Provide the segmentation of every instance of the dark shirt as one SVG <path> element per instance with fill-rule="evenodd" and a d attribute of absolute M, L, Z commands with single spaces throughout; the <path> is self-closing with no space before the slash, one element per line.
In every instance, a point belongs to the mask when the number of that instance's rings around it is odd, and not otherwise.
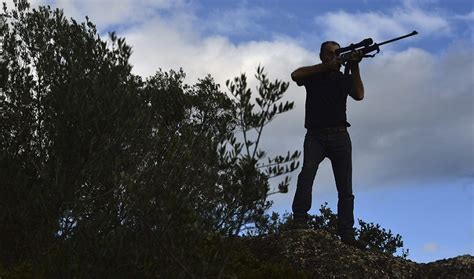
<path fill-rule="evenodd" d="M 350 127 L 351 125 L 347 122 L 346 111 L 346 106 L 347 96 L 351 94 L 352 86 L 352 79 L 351 75 L 344 75 L 340 72 L 334 72 L 330 73 L 326 72 L 315 75 L 301 82 L 301 84 L 305 86 L 306 90 L 305 121 L 305 128 L 310 130 L 331 127 Z"/>

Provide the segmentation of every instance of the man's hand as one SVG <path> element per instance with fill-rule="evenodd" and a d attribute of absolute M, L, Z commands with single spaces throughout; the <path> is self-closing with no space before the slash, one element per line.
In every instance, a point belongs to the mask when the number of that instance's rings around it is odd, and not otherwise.
<path fill-rule="evenodd" d="M 363 54 L 361 50 L 355 50 L 351 52 L 350 60 L 349 61 L 351 64 L 358 63 L 362 60 Z"/>

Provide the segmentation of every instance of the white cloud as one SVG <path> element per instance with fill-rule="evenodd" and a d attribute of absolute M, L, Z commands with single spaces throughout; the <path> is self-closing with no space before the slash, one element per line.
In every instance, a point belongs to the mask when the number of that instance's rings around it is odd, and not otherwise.
<path fill-rule="evenodd" d="M 414 48 L 399 52 L 385 50 L 374 59 L 365 59 L 361 65 L 362 76 L 366 90 L 366 97 L 361 103 L 348 99 L 348 120 L 354 126 L 350 128 L 353 146 L 354 188 L 394 185 L 400 185 L 406 182 L 425 184 L 431 181 L 450 181 L 460 178 L 474 178 L 472 170 L 474 163 L 474 133 L 473 66 L 474 60 L 472 45 L 453 44 L 442 56 L 435 56 L 423 50 Z M 225 88 L 224 82 L 243 72 L 247 73 L 251 88 L 255 88 L 254 72 L 259 63 L 265 67 L 270 77 L 289 81 L 291 71 L 298 67 L 317 63 L 317 54 L 305 49 L 290 37 L 279 37 L 269 41 L 257 41 L 235 44 L 223 36 L 204 36 L 195 29 L 201 21 L 190 11 L 186 11 L 178 7 L 169 7 L 164 4 L 158 8 L 170 8 L 169 16 L 165 18 L 156 13 L 118 35 L 124 36 L 133 49 L 131 60 L 134 72 L 146 77 L 153 74 L 159 68 L 166 70 L 182 67 L 188 76 L 186 81 L 191 84 L 201 77 L 210 74 Z M 344 12 L 326 14 L 328 32 L 340 32 L 350 40 L 363 38 L 364 28 L 369 28 L 378 36 L 401 35 L 411 21 L 402 15 L 418 14 L 422 18 L 415 24 L 428 30 L 449 28 L 449 24 L 442 18 L 408 7 L 404 12 L 400 10 L 388 15 L 377 13 L 349 14 Z M 264 132 L 263 147 L 272 155 L 284 153 L 288 150 L 302 150 L 304 134 L 304 112 L 305 90 L 291 82 L 286 98 L 295 102 L 295 109 L 272 122 Z M 334 179 L 327 159 L 321 166 L 316 179 L 317 188 L 334 190 Z M 297 173 L 294 173 L 289 195 L 275 195 L 275 201 L 287 204 L 293 196 Z M 114 11 L 106 21 L 110 23 L 131 16 L 132 12 L 119 9 Z M 100 7 L 84 4 L 79 10 L 85 14 L 100 14 Z M 148 6 L 150 2 L 141 0 L 136 8 Z"/>
<path fill-rule="evenodd" d="M 49 5 L 54 8 L 57 7 L 63 10 L 68 17 L 72 17 L 78 21 L 84 21 L 86 15 L 101 29 L 111 25 L 126 25 L 139 24 L 147 20 L 151 17 L 158 11 L 168 10 L 179 11 L 190 6 L 183 0 L 83 0 L 79 1 L 71 0 L 28 0 L 32 9 L 40 5 Z M 13 8 L 13 0 L 5 0 L 9 8 Z"/>
<path fill-rule="evenodd" d="M 372 37 L 376 43 L 395 37 L 401 36 L 414 30 L 418 31 L 426 36 L 447 35 L 451 29 L 450 23 L 443 17 L 433 13 L 429 13 L 414 7 L 395 8 L 389 15 L 381 12 L 371 12 L 349 13 L 345 11 L 329 12 L 323 15 L 315 16 L 315 22 L 320 28 L 320 30 L 324 30 L 322 36 L 325 38 L 338 41 L 344 45 L 353 42 L 357 42 L 366 37 Z"/>
<path fill-rule="evenodd" d="M 467 21 L 474 21 L 474 11 L 472 11 L 466 14 L 455 15 L 454 18 L 457 19 Z"/>
<path fill-rule="evenodd" d="M 214 10 L 210 15 L 208 20 L 204 23 L 210 32 L 216 34 L 237 35 L 260 32 L 263 32 L 263 27 L 257 23 L 259 19 L 266 17 L 269 15 L 267 11 L 261 8 L 249 8 L 243 5 L 241 5 L 235 9 L 223 10 Z"/>
<path fill-rule="evenodd" d="M 139 29 L 134 29 L 123 35 L 127 38 L 127 42 L 133 46 L 132 62 L 134 66 L 134 72 L 144 76 L 151 75 L 160 67 L 166 70 L 182 67 L 188 74 L 190 84 L 206 74 L 211 74 L 222 84 L 228 79 L 238 75 L 243 72 L 247 73 L 252 78 L 256 68 L 260 64 L 266 67 L 272 77 L 288 80 L 291 70 L 314 57 L 311 53 L 298 46 L 295 42 L 287 38 L 280 38 L 273 41 L 248 42 L 237 45 L 233 44 L 225 37 L 220 36 L 204 37 L 195 37 L 190 30 L 186 31 L 177 26 L 172 26 L 158 17 Z"/>
<path fill-rule="evenodd" d="M 439 251 L 440 248 L 438 244 L 433 242 L 428 242 L 430 243 L 425 243 L 423 246 L 423 251 L 430 253 L 434 253 Z"/>
<path fill-rule="evenodd" d="M 435 56 L 420 49 L 410 49 L 400 52 L 386 50 L 374 59 L 367 59 L 362 62 L 361 71 L 366 90 L 366 98 L 361 102 L 348 101 L 348 120 L 354 126 L 350 129 L 353 143 L 354 183 L 358 188 L 365 187 L 401 184 L 406 181 L 413 183 L 430 180 L 453 179 L 472 176 L 474 131 L 473 123 L 473 90 L 472 69 L 473 61 L 472 48 L 468 45 L 455 45 L 442 56 Z M 188 76 L 187 83 L 194 83 L 198 78 L 210 74 L 221 84 L 243 72 L 247 73 L 251 89 L 255 88 L 254 72 L 259 64 L 265 66 L 270 77 L 289 81 L 291 71 L 300 66 L 318 63 L 316 54 L 300 47 L 296 40 L 286 37 L 280 37 L 270 41 L 257 41 L 235 44 L 222 36 L 204 36 L 193 28 L 200 22 L 191 12 L 184 12 L 178 7 L 170 12 L 171 16 L 164 18 L 156 14 L 121 34 L 133 48 L 131 60 L 134 72 L 143 76 L 152 75 L 159 68 L 166 70 L 182 67 Z M 304 136 L 304 89 L 291 83 L 286 99 L 295 100 L 295 109 L 271 123 L 264 132 L 263 146 L 273 155 L 291 150 L 301 149 Z M 357 24 L 365 24 L 363 19 L 372 24 L 379 22 L 374 28 L 374 32 L 403 32 L 407 18 L 401 20 L 402 24 L 395 22 L 402 12 L 397 11 L 390 15 L 366 13 L 354 23 L 349 22 L 357 16 L 340 12 L 342 29 L 354 26 L 353 32 L 358 32 Z M 326 160 L 318 174 L 318 183 L 332 189 L 335 181 Z M 444 21 L 436 18 L 432 21 L 422 20 L 426 29 L 447 26 Z M 422 13 L 413 7 L 406 14 Z M 292 187 L 294 191 L 296 178 L 295 172 Z"/>
<path fill-rule="evenodd" d="M 99 1 L 95 0 L 83 0 L 79 1 L 61 0 L 56 0 L 53 5 L 63 8 L 72 16 L 78 19 L 82 19 L 84 15 L 88 15 L 92 21 L 103 28 L 108 25 L 119 24 L 124 24 L 129 25 L 135 23 L 140 23 L 146 20 L 158 10 L 165 10 L 173 8 L 178 8 L 183 5 L 183 1 L 159 0 L 103 0 Z"/>

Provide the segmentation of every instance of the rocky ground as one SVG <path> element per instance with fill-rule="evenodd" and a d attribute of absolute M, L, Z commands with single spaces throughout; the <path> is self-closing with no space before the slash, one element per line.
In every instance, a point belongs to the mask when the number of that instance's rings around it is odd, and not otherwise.
<path fill-rule="evenodd" d="M 409 260 L 374 251 L 363 251 L 340 242 L 337 237 L 323 230 L 302 229 L 286 231 L 276 234 L 257 237 L 243 237 L 238 241 L 259 260 L 263 262 L 280 263 L 290 264 L 295 270 L 304 271 L 302 278 L 474 278 L 474 256 L 466 255 L 424 264 L 417 263 Z"/>

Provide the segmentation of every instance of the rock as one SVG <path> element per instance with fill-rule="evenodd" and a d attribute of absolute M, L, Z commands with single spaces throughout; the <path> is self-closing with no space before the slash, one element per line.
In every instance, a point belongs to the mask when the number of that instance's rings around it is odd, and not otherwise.
<path fill-rule="evenodd" d="M 463 255 L 453 258 L 440 260 L 433 262 L 425 264 L 420 264 L 421 274 L 425 275 L 430 278 L 474 278 L 474 257 L 470 255 Z"/>
<path fill-rule="evenodd" d="M 363 251 L 344 244 L 335 236 L 323 230 L 303 229 L 285 231 L 276 234 L 254 237 L 243 237 L 239 240 L 259 261 L 276 263 L 289 264 L 296 270 L 303 270 L 309 278 L 417 278 L 472 278 L 474 267 L 474 256 L 467 255 L 426 264 L 421 264 L 405 259 L 376 251 Z"/>

